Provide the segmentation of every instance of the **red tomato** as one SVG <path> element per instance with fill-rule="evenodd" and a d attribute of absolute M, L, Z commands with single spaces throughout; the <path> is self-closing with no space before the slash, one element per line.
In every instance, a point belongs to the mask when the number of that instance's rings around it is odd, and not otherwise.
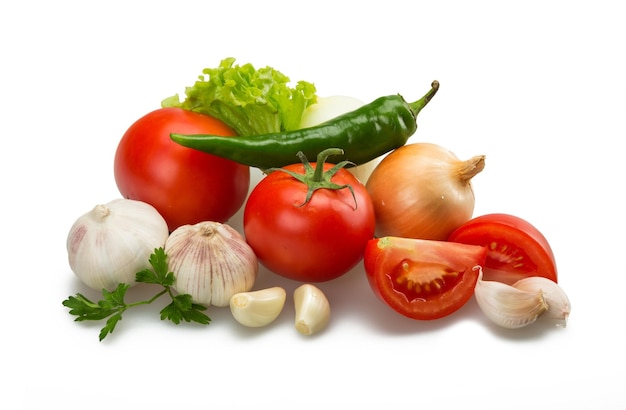
<path fill-rule="evenodd" d="M 371 288 L 378 297 L 394 310 L 407 317 L 419 320 L 429 320 L 441 318 L 451 314 L 459 309 L 473 296 L 479 273 L 475 266 L 483 266 L 487 252 L 484 247 L 441 241 L 394 237 L 388 237 L 369 240 L 365 251 L 364 262 L 366 274 Z"/>
<path fill-rule="evenodd" d="M 179 145 L 170 139 L 170 133 L 197 134 L 214 134 L 234 137 L 234 132 L 222 122 L 209 116 L 177 108 L 163 108 L 149 113 L 135 122 L 126 132 L 119 143 L 115 157 L 114 168 L 115 179 L 120 192 L 124 197 L 149 203 L 157 209 L 167 222 L 170 231 L 184 224 L 193 224 L 204 221 L 225 222 L 241 208 L 247 195 L 250 182 L 250 172 L 249 167 L 215 156 Z"/>
<path fill-rule="evenodd" d="M 515 216 L 504 214 L 487 214 L 472 219 L 453 231 L 448 240 L 454 242 L 484 246 L 488 251 L 483 276 L 483 280 L 495 280 L 510 284 L 524 277 L 533 276 L 543 276 L 557 283 L 557 272 L 555 260 L 552 250 L 547 240 L 539 230 L 527 221 Z"/>
<path fill-rule="evenodd" d="M 308 186 L 282 171 L 275 171 L 263 178 L 251 192 L 244 210 L 244 230 L 247 241 L 263 265 L 275 273 L 288 278 L 305 282 L 320 282 L 334 279 L 346 273 L 362 259 L 366 242 L 374 236 L 375 222 L 373 204 L 364 186 L 348 170 L 342 169 L 331 178 L 332 182 L 340 185 L 349 184 L 353 189 L 355 198 L 347 188 L 337 190 L 319 189 L 314 192 L 309 202 L 304 205 Z M 304 175 L 304 165 L 294 164 L 283 168 Z M 330 169 L 333 165 L 325 163 L 324 170 Z"/>

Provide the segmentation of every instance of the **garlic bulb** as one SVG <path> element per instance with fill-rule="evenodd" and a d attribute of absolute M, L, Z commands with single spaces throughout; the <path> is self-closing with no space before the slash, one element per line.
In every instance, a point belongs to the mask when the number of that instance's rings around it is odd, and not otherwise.
<path fill-rule="evenodd" d="M 268 325 L 276 319 L 283 309 L 286 299 L 286 292 L 284 288 L 276 286 L 251 292 L 243 292 L 233 295 L 230 300 L 230 306 L 232 315 L 240 324 L 250 327 L 260 327 Z"/>
<path fill-rule="evenodd" d="M 258 270 L 258 262 L 256 256 L 241 234 L 228 225 L 216 222 L 207 221 L 192 225 L 183 225 L 172 232 L 166 241 L 164 250 L 168 256 L 168 263 L 170 270 L 177 276 L 173 287 L 178 293 L 191 295 L 192 299 L 195 303 L 224 307 L 228 306 L 231 298 L 235 294 L 248 291 L 253 287 Z"/>
<path fill-rule="evenodd" d="M 328 324 L 330 317 L 330 308 L 329 301 L 321 290 L 315 286 L 310 284 L 304 284 L 295 289 L 294 294 L 295 320 L 295 326 L 298 332 L 304 335 L 311 335 L 319 332 Z"/>
<path fill-rule="evenodd" d="M 374 204 L 376 217 L 376 233 L 377 237 L 392 236 L 434 240 L 446 240 L 452 231 L 471 218 L 474 210 L 475 200 L 471 179 L 483 170 L 485 165 L 485 155 L 479 155 L 465 161 L 459 160 L 454 153 L 438 145 L 429 143 L 414 143 L 405 145 L 393 151 L 383 158 L 369 177 L 366 186 Z"/>
<path fill-rule="evenodd" d="M 128 199 L 116 199 L 105 204 L 99 204 L 76 220 L 69 232 L 66 244 L 70 268 L 90 288 L 98 290 L 106 289 L 113 290 L 119 283 L 135 284 L 135 276 L 137 272 L 149 267 L 149 257 L 156 248 L 163 247 L 169 232 L 166 222 L 156 209 L 147 203 Z"/>
<path fill-rule="evenodd" d="M 542 316 L 542 320 L 546 320 L 554 324 L 559 327 L 566 327 L 568 318 L 571 310 L 571 305 L 568 297 L 559 285 L 553 281 L 544 277 L 537 276 L 524 278 L 517 281 L 512 286 L 518 289 L 529 292 L 542 292 L 544 298 L 548 306 L 547 310 Z"/>

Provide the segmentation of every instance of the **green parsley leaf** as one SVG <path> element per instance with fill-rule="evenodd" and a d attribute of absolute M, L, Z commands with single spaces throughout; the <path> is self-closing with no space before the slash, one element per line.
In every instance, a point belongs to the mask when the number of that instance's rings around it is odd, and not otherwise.
<path fill-rule="evenodd" d="M 123 283 L 119 284 L 113 291 L 102 289 L 102 299 L 97 302 L 93 302 L 79 292 L 74 296 L 70 296 L 61 303 L 69 309 L 70 314 L 76 316 L 75 321 L 95 320 L 102 320 L 108 318 L 99 335 L 100 342 L 113 332 L 117 324 L 122 318 L 123 312 L 132 307 L 150 304 L 164 294 L 168 294 L 173 301 L 161 311 L 161 320 L 168 319 L 178 325 L 181 321 L 209 324 L 211 319 L 201 312 L 207 309 L 204 305 L 193 303 L 191 295 L 186 294 L 174 296 L 171 287 L 176 279 L 174 273 L 169 271 L 167 263 L 167 256 L 163 248 L 158 248 L 150 255 L 149 262 L 153 269 L 145 269 L 136 273 L 136 281 L 140 283 L 160 285 L 165 288 L 149 299 L 127 304 L 125 300 L 126 294 L 131 285 Z"/>
<path fill-rule="evenodd" d="M 101 341 L 109 334 L 113 332 L 117 323 L 122 319 L 122 315 L 121 312 L 119 312 L 110 317 L 107 321 L 105 326 L 102 328 L 99 334 L 99 340 Z"/>
<path fill-rule="evenodd" d="M 168 288 L 173 285 L 175 280 L 175 276 L 173 272 L 168 272 L 167 256 L 165 253 L 163 248 L 159 248 L 154 250 L 154 251 L 150 256 L 149 262 L 152 267 L 152 270 L 146 269 L 136 273 L 136 281 L 141 283 L 158 284 Z"/>
<path fill-rule="evenodd" d="M 127 291 L 131 286 L 128 284 L 120 283 L 114 291 L 110 292 L 105 289 L 102 290 L 103 298 L 105 298 L 97 303 L 104 309 L 113 309 L 123 307 L 125 306 L 124 298 Z"/>
<path fill-rule="evenodd" d="M 63 301 L 63 305 L 70 309 L 69 313 L 76 316 L 75 321 L 92 320 L 100 320 L 107 317 L 114 312 L 114 310 L 108 309 L 104 309 L 97 304 L 92 302 L 83 295 L 79 293 L 75 296 L 71 296 L 67 299 Z"/>
<path fill-rule="evenodd" d="M 202 324 L 208 324 L 211 320 L 208 316 L 201 312 L 207 309 L 206 307 L 200 304 L 196 304 L 192 303 L 191 295 L 186 294 L 175 296 L 170 304 L 165 307 L 161 312 L 161 320 L 167 319 L 177 324 L 179 324 L 183 320 L 187 322 L 196 322 Z"/>

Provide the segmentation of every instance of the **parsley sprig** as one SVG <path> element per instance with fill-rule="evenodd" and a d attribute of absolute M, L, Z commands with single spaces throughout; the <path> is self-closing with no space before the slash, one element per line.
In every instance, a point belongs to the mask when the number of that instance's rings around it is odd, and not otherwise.
<path fill-rule="evenodd" d="M 172 301 L 160 311 L 161 321 L 166 319 L 178 324 L 182 321 L 209 324 L 211 320 L 204 312 L 207 307 L 193 302 L 190 294 L 181 294 L 175 295 L 172 287 L 175 280 L 174 273 L 168 270 L 167 256 L 163 248 L 158 248 L 150 255 L 149 262 L 153 269 L 145 269 L 136 273 L 136 282 L 140 283 L 160 285 L 165 288 L 149 299 L 130 303 L 125 302 L 126 291 L 132 286 L 121 282 L 114 291 L 102 290 L 103 299 L 96 302 L 91 301 L 81 293 L 69 297 L 61 303 L 70 309 L 69 314 L 77 316 L 75 321 L 82 321 L 91 320 L 96 321 L 108 318 L 105 325 L 100 332 L 98 340 L 102 341 L 108 334 L 112 333 L 126 310 L 133 307 L 150 304 L 165 294 L 169 295 Z"/>

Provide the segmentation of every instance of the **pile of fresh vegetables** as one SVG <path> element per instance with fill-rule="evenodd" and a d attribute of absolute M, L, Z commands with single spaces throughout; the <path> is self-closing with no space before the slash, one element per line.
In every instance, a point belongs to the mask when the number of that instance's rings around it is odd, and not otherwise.
<path fill-rule="evenodd" d="M 211 320 L 205 313 L 208 307 L 230 307 L 234 319 L 243 326 L 259 327 L 271 324 L 285 307 L 287 295 L 282 287 L 254 289 L 260 263 L 273 273 L 301 283 L 293 294 L 297 332 L 308 335 L 320 332 L 330 320 L 330 302 L 315 283 L 335 280 L 362 262 L 372 291 L 390 308 L 416 321 L 442 318 L 459 310 L 473 295 L 488 319 L 506 328 L 520 328 L 543 317 L 564 328 L 570 311 L 569 299 L 557 283 L 556 260 L 546 238 L 531 223 L 510 214 L 473 215 L 475 196 L 470 182 L 485 166 L 484 154 L 462 161 L 446 148 L 432 143 L 406 143 L 417 130 L 417 116 L 436 94 L 440 84 L 436 80 L 422 98 L 410 104 L 400 95 L 383 96 L 368 104 L 345 96 L 317 97 L 314 84 L 302 81 L 291 87 L 289 77 L 270 67 L 256 69 L 250 64 L 236 65 L 234 58 L 226 58 L 215 69 L 205 69 L 193 86 L 187 88 L 182 102 L 178 95 L 162 100 L 162 107 L 137 120 L 121 138 L 114 160 L 114 177 L 122 197 L 98 206 L 78 218 L 66 238 L 70 268 L 88 287 L 102 292 L 102 299 L 95 302 L 79 293 L 62 301 L 78 321 L 107 319 L 99 340 L 112 333 L 127 308 L 150 304 L 164 295 L 172 301 L 160 311 L 161 319 L 209 324 Z M 127 290 L 138 283 L 159 286 L 159 291 L 149 300 L 126 302 Z M 243 233 L 232 228 L 227 221 L 243 207 Z M 260 168 L 265 175 L 250 192 L 250 167 Z"/>

